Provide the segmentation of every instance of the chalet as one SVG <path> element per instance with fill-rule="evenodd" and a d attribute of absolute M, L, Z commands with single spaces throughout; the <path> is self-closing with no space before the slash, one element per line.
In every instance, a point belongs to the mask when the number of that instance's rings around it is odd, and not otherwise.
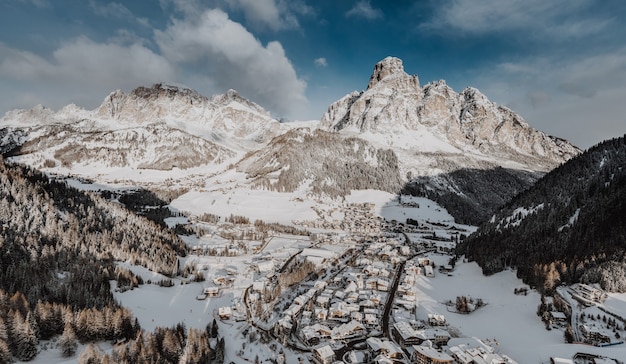
<path fill-rule="evenodd" d="M 412 362 L 420 364 L 450 364 L 454 362 L 454 359 L 449 355 L 443 352 L 440 352 L 428 345 L 424 346 L 413 346 Z"/>
<path fill-rule="evenodd" d="M 550 321 L 553 323 L 565 323 L 567 322 L 567 318 L 565 314 L 563 312 L 555 311 L 550 311 L 549 314 Z"/>
<path fill-rule="evenodd" d="M 437 314 L 428 314 L 428 322 L 430 326 L 445 326 L 446 324 L 446 320 L 444 316 L 445 315 Z"/>
<path fill-rule="evenodd" d="M 427 258 L 421 257 L 417 259 L 417 262 L 420 267 L 423 267 L 430 266 L 431 262 L 429 258 Z"/>
<path fill-rule="evenodd" d="M 378 324 L 379 320 L 377 319 L 377 315 L 372 313 L 365 313 L 364 316 L 363 322 L 368 325 L 372 325 L 371 326 Z"/>
<path fill-rule="evenodd" d="M 597 346 L 603 344 L 610 343 L 611 339 L 607 332 L 596 327 L 584 324 L 580 326 L 581 333 L 582 333 L 585 339 L 585 342 Z"/>
<path fill-rule="evenodd" d="M 355 292 L 350 292 L 345 298 L 346 302 L 351 303 L 356 303 L 359 299 L 359 293 Z"/>
<path fill-rule="evenodd" d="M 316 298 L 316 304 L 317 306 L 325 308 L 328 307 L 330 301 L 330 297 L 325 295 L 321 295 Z"/>
<path fill-rule="evenodd" d="M 320 321 L 326 321 L 328 317 L 328 310 L 324 308 L 315 308 L 315 311 L 314 311 L 316 319 Z"/>
<path fill-rule="evenodd" d="M 402 349 L 394 343 L 388 340 L 382 340 L 375 337 L 371 337 L 366 340 L 368 346 L 375 356 L 382 355 L 389 359 L 397 359 L 402 358 L 403 354 Z"/>
<path fill-rule="evenodd" d="M 293 317 L 298 315 L 302 309 L 302 307 L 301 305 L 293 304 L 283 313 L 287 316 L 289 316 Z"/>
<path fill-rule="evenodd" d="M 257 263 L 257 269 L 259 273 L 266 273 L 273 272 L 274 270 L 274 262 L 270 260 L 266 260 L 268 261 L 261 261 Z"/>
<path fill-rule="evenodd" d="M 226 306 L 222 307 L 219 307 L 218 312 L 220 319 L 225 320 L 230 319 L 230 318 L 232 314 L 232 310 L 230 306 Z"/>
<path fill-rule="evenodd" d="M 487 345 L 477 338 L 471 338 L 465 343 L 455 346 L 451 346 L 448 350 L 451 355 L 457 363 L 462 364 L 517 364 L 514 360 L 504 355 L 497 354 L 491 346 Z"/>
<path fill-rule="evenodd" d="M 205 287 L 203 291 L 204 294 L 208 297 L 215 297 L 219 296 L 220 291 L 219 287 Z"/>
<path fill-rule="evenodd" d="M 345 324 L 339 326 L 332 329 L 331 336 L 332 340 L 338 340 L 357 337 L 362 335 L 366 333 L 365 327 L 359 322 L 355 320 L 351 320 L 351 321 Z"/>
<path fill-rule="evenodd" d="M 324 290 L 327 286 L 327 282 L 317 280 L 314 285 L 314 289 L 318 292 L 320 292 Z"/>
<path fill-rule="evenodd" d="M 450 335 L 447 331 L 439 329 L 427 329 L 425 330 L 420 330 L 416 331 L 417 337 L 421 340 L 420 344 L 426 341 L 430 341 L 434 345 L 439 347 L 447 344 L 450 339 Z"/>
<path fill-rule="evenodd" d="M 579 284 L 575 286 L 576 293 L 584 299 L 596 302 L 600 302 L 606 299 L 606 293 L 601 290 L 585 284 Z"/>
<path fill-rule="evenodd" d="M 425 276 L 428 277 L 434 277 L 434 271 L 432 267 L 433 266 L 427 265 L 425 267 L 424 265 Z"/>
<path fill-rule="evenodd" d="M 416 331 L 409 323 L 405 322 L 398 322 L 393 325 L 393 331 L 392 331 L 394 339 L 401 345 L 405 347 L 420 344 L 421 340 L 418 336 Z"/>
<path fill-rule="evenodd" d="M 313 350 L 313 362 L 317 364 L 332 364 L 335 359 L 335 353 L 329 345 L 327 345 L 314 349 Z"/>

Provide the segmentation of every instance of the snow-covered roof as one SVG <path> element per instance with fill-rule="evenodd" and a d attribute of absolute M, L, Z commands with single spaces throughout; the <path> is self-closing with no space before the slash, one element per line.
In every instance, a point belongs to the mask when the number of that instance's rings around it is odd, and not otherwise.
<path fill-rule="evenodd" d="M 323 359 L 332 358 L 335 354 L 330 345 L 325 345 L 318 348 L 314 349 L 318 356 Z"/>
<path fill-rule="evenodd" d="M 448 362 L 452 363 L 454 359 L 449 355 L 443 352 L 439 352 L 431 347 L 429 346 L 413 346 L 413 349 L 418 353 L 424 357 L 438 360 L 439 363 Z"/>

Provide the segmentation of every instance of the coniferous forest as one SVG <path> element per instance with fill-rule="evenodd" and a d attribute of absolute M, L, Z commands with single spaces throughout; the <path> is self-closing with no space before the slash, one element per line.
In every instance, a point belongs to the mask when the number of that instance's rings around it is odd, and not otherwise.
<path fill-rule="evenodd" d="M 114 265 L 115 261 L 128 261 L 168 276 L 178 275 L 178 256 L 186 255 L 186 246 L 174 233 L 147 219 L 131 212 L 119 204 L 107 201 L 98 195 L 79 191 L 30 168 L 7 163 L 0 156 L 0 273 L 0 363 L 9 362 L 13 359 L 30 360 L 37 355 L 38 341 L 58 337 L 63 354 L 69 356 L 75 353 L 78 341 L 87 342 L 95 340 L 134 339 L 141 335 L 140 327 L 130 312 L 114 301 L 109 281 L 115 279 L 119 286 L 139 284 L 139 280 L 128 270 Z M 179 355 L 183 355 L 184 344 L 188 337 L 201 339 L 202 334 L 190 331 L 178 336 Z"/>
<path fill-rule="evenodd" d="M 542 178 L 532 187 L 514 198 L 459 246 L 459 252 L 478 262 L 486 274 L 491 274 L 509 267 L 517 268 L 518 275 L 528 283 L 541 289 L 549 291 L 560 283 L 584 282 L 589 283 L 600 283 L 602 287 L 610 291 L 626 292 L 626 139 L 622 137 L 603 142 L 557 168 Z"/>

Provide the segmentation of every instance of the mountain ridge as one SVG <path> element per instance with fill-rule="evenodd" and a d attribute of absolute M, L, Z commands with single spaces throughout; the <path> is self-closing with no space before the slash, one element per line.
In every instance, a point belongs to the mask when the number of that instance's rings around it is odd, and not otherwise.
<path fill-rule="evenodd" d="M 549 137 L 531 127 L 518 115 L 506 108 L 493 104 L 476 88 L 467 88 L 458 94 L 443 81 L 431 82 L 422 87 L 417 75 L 407 75 L 400 59 L 388 56 L 375 65 L 365 91 L 351 93 L 330 105 L 317 125 L 305 127 L 302 132 L 293 132 L 303 124 L 280 123 L 260 106 L 242 97 L 234 90 L 209 98 L 185 87 L 161 84 L 136 88 L 127 94 L 119 90 L 111 92 L 96 110 L 86 111 L 71 105 L 55 113 L 42 107 L 7 113 L 0 124 L 8 126 L 0 130 L 1 150 L 32 166 L 71 173 L 75 166 L 124 167 L 170 171 L 209 167 L 211 175 L 235 168 L 249 177 L 240 183 L 247 188 L 266 188 L 293 191 L 304 185 L 321 194 L 346 195 L 350 189 L 379 188 L 388 192 L 406 191 L 430 198 L 450 209 L 460 209 L 451 212 L 460 222 L 478 224 L 505 200 L 534 183 L 542 174 L 581 152 L 565 140 Z M 364 184 L 352 175 L 366 172 L 377 177 Z M 477 201 L 474 190 L 485 191 L 486 197 Z M 503 188 L 484 188 L 484 180 Z M 318 150 L 318 155 L 311 155 L 310 150 Z M 387 172 L 379 175 L 375 168 Z M 355 150 L 345 149 L 351 144 Z"/>

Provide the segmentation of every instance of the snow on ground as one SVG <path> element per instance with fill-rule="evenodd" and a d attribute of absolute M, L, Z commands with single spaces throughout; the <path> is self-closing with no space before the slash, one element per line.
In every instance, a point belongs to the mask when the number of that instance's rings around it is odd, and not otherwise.
<path fill-rule="evenodd" d="M 539 294 L 532 289 L 526 296 L 513 294 L 513 289 L 526 286 L 515 276 L 515 272 L 508 270 L 486 277 L 482 275 L 481 269 L 475 262 L 463 263 L 459 261 L 452 277 L 438 273 L 434 278 L 421 277 L 416 284 L 419 305 L 416 313 L 419 319 L 425 319 L 428 313 L 444 314 L 448 323 L 459 330 L 466 337 L 477 337 L 483 339 L 496 339 L 499 343 L 498 350 L 521 363 L 548 363 L 551 356 L 570 358 L 577 352 L 595 353 L 615 358 L 626 358 L 626 345 L 609 348 L 599 348 L 583 345 L 573 345 L 564 343 L 563 330 L 547 331 L 536 313 L 540 300 Z M 488 305 L 468 315 L 459 314 L 447 311 L 447 307 L 442 303 L 448 300 L 455 302 L 456 296 L 468 295 L 475 299 L 482 298 Z M 433 255 L 438 266 L 447 263 L 448 256 Z M 626 306 L 626 301 L 621 301 L 620 305 Z M 625 294 L 621 299 L 626 300 Z"/>
<path fill-rule="evenodd" d="M 207 281 L 181 284 L 182 279 L 173 277 L 174 287 L 161 287 L 154 283 L 165 277 L 151 272 L 141 267 L 134 266 L 130 267 L 134 273 L 140 275 L 146 283 L 148 279 L 152 280 L 153 284 L 144 284 L 132 290 L 122 292 L 115 292 L 116 281 L 111 282 L 114 296 L 124 306 L 130 309 L 138 319 L 142 328 L 152 332 L 157 326 L 170 327 L 182 321 L 188 328 L 193 327 L 203 329 L 217 317 L 216 312 L 219 307 L 232 305 L 234 299 L 240 298 L 244 289 L 252 283 L 247 266 L 244 259 L 237 257 L 201 257 L 190 255 L 186 260 L 195 259 L 194 264 L 198 264 L 208 268 L 204 272 Z M 197 300 L 196 297 L 202 293 L 205 287 L 215 286 L 209 279 L 224 273 L 227 266 L 231 266 L 240 273 L 232 287 L 221 289 L 219 297 L 211 297 L 204 300 Z M 181 267 L 186 263 L 182 260 Z"/>
<path fill-rule="evenodd" d="M 191 191 L 172 201 L 171 206 L 175 209 L 182 211 L 187 211 L 194 215 L 200 215 L 207 213 L 223 216 L 236 215 L 248 217 L 252 221 L 259 219 L 268 222 L 277 222 L 282 224 L 291 225 L 293 220 L 314 220 L 317 216 L 312 208 L 316 203 L 310 200 L 304 200 L 296 193 L 281 193 L 273 191 L 244 189 L 233 189 L 220 191 Z"/>
<path fill-rule="evenodd" d="M 398 200 L 397 194 L 376 190 L 353 190 L 350 195 L 346 196 L 346 203 L 372 203 L 375 205 L 373 213 L 388 220 L 396 220 L 400 222 L 405 222 L 408 217 L 417 220 L 453 224 L 455 219 L 442 207 L 432 200 L 425 198 L 405 195 L 401 195 L 402 205 Z"/>
<path fill-rule="evenodd" d="M 609 293 L 608 298 L 604 301 L 603 306 L 611 312 L 615 313 L 615 314 L 620 316 L 626 318 L 626 293 Z"/>

